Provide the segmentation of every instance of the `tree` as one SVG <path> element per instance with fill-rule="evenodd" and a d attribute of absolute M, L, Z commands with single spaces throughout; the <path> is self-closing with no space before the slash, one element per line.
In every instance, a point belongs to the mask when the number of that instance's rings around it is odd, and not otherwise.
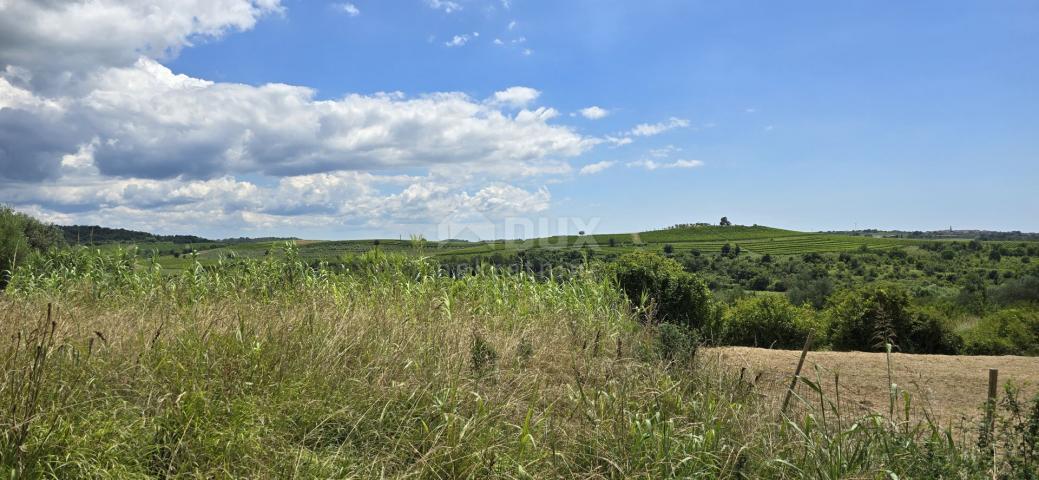
<path fill-rule="evenodd" d="M 52 225 L 46 224 L 30 216 L 15 211 L 5 206 L 0 206 L 0 289 L 6 287 L 10 274 L 21 260 L 32 251 L 44 251 L 48 249 L 64 245 L 64 237 L 61 231 Z"/>
<path fill-rule="evenodd" d="M 722 226 L 731 226 L 731 222 L 729 221 L 727 217 L 723 216 L 720 220 L 719 225 Z"/>
<path fill-rule="evenodd" d="M 670 255 L 674 253 L 674 249 L 673 245 L 669 244 L 665 244 L 663 247 L 663 251 L 666 255 Z"/>
<path fill-rule="evenodd" d="M 858 350 L 862 351 L 883 350 L 885 343 L 900 344 L 903 351 L 912 351 L 903 344 L 910 330 L 912 317 L 908 310 L 909 306 L 909 298 L 906 292 L 897 287 L 884 285 L 877 287 L 866 287 L 844 292 L 835 300 L 828 312 L 830 316 L 830 336 L 834 348 L 838 350 Z"/>
<path fill-rule="evenodd" d="M 822 339 L 825 335 L 824 324 L 810 307 L 793 305 L 786 298 L 779 296 L 756 296 L 740 300 L 727 312 L 725 320 L 725 337 L 727 344 L 775 348 L 796 348 L 802 345 L 810 330 L 814 332 L 817 339 Z"/>
<path fill-rule="evenodd" d="M 993 247 L 990 251 L 989 255 L 989 259 L 994 262 L 998 262 L 1002 259 L 1002 255 L 999 249 L 995 247 Z"/>
<path fill-rule="evenodd" d="M 983 312 L 987 306 L 988 302 L 986 284 L 980 275 L 976 272 L 972 272 L 961 281 L 961 288 L 958 297 L 958 302 L 966 308 L 970 312 L 979 314 Z"/>
<path fill-rule="evenodd" d="M 727 257 L 730 253 L 732 248 L 730 244 L 729 243 L 725 243 L 721 248 L 721 254 Z"/>
<path fill-rule="evenodd" d="M 710 331 L 719 329 L 718 323 L 720 311 L 716 308 L 710 291 L 704 281 L 697 276 L 684 271 L 681 265 L 674 260 L 647 251 L 636 251 L 622 255 L 612 266 L 617 283 L 632 304 L 646 308 L 652 315 L 653 320 L 681 325 L 690 328 Z"/>

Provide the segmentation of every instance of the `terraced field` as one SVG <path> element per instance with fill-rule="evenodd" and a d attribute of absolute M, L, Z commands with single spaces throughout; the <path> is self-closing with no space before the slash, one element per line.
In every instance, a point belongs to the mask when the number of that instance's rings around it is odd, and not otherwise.
<path fill-rule="evenodd" d="M 507 256 L 532 248 L 556 250 L 584 249 L 588 248 L 598 252 L 620 254 L 633 249 L 662 251 L 668 244 L 676 251 L 697 250 L 704 253 L 717 253 L 724 245 L 739 246 L 742 252 L 761 255 L 797 255 L 815 252 L 819 253 L 853 251 L 862 249 L 881 250 L 917 244 L 924 240 L 879 238 L 822 233 L 808 233 L 755 225 L 751 226 L 696 226 L 631 233 L 559 236 L 525 240 L 502 240 L 482 242 L 450 241 L 425 243 L 421 251 L 416 251 L 412 241 L 397 239 L 326 241 L 301 240 L 296 243 L 303 258 L 313 260 L 335 260 L 347 254 L 361 253 L 377 247 L 383 251 L 412 252 L 454 260 L 499 254 Z M 240 257 L 259 257 L 282 245 L 284 241 L 259 241 L 233 244 L 197 244 L 189 246 L 197 250 L 198 259 L 205 265 L 234 254 Z M 166 254 L 159 259 L 167 268 L 179 268 L 194 261 L 189 257 L 182 255 L 178 258 Z M 142 252 L 150 247 L 141 245 Z"/>
<path fill-rule="evenodd" d="M 505 241 L 481 243 L 437 253 L 443 255 L 460 256 L 514 253 L 532 247 L 552 249 L 589 248 L 608 253 L 620 253 L 634 248 L 662 250 L 667 244 L 679 251 L 697 250 L 707 253 L 719 252 L 724 245 L 739 246 L 745 252 L 775 255 L 792 255 L 816 252 L 821 253 L 859 250 L 864 247 L 873 250 L 885 250 L 900 246 L 909 246 L 921 242 L 917 240 L 878 238 L 802 232 L 754 226 L 750 227 L 699 227 L 653 231 L 629 234 L 578 236 L 561 236 L 523 241 Z"/>
<path fill-rule="evenodd" d="M 763 240 L 740 241 L 736 243 L 743 249 L 755 253 L 777 255 L 800 254 L 815 252 L 838 252 L 856 250 L 863 248 L 878 250 L 883 250 L 901 246 L 912 245 L 915 241 L 900 239 L 889 239 L 821 234 L 811 234 L 786 237 L 777 239 Z"/>

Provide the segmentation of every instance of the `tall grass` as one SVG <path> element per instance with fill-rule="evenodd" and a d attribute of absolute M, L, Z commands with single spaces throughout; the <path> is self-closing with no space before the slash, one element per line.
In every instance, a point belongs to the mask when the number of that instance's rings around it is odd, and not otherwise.
<path fill-rule="evenodd" d="M 43 255 L 23 265 L 0 300 L 0 363 L 0 464 L 9 477 L 94 478 L 211 477 L 308 478 L 655 478 L 678 477 L 731 478 L 964 477 L 1021 471 L 995 453 L 1005 447 L 964 442 L 932 424 L 882 417 L 844 418 L 835 403 L 805 399 L 796 418 L 779 417 L 746 383 L 692 351 L 677 355 L 670 339 L 665 353 L 655 327 L 641 325 L 616 287 L 594 267 L 550 282 L 488 268 L 461 278 L 448 278 L 430 260 L 371 252 L 333 268 L 307 265 L 290 246 L 285 254 L 258 259 L 228 259 L 213 267 L 194 266 L 172 276 L 129 252 L 102 254 L 73 250 Z M 995 438 L 1021 439 L 1014 429 L 1026 423 L 1005 421 Z"/>

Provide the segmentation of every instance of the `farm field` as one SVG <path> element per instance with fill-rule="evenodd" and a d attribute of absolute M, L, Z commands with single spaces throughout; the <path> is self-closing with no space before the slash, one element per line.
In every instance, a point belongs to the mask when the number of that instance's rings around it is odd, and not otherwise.
<path fill-rule="evenodd" d="M 301 257 L 312 260 L 335 261 L 345 254 L 357 254 L 376 248 L 389 252 L 411 253 L 448 259 L 463 259 L 497 254 L 510 255 L 532 249 L 560 251 L 590 250 L 606 254 L 620 254 L 634 250 L 664 251 L 665 246 L 681 251 L 718 252 L 724 245 L 739 246 L 744 252 L 760 255 L 791 255 L 853 251 L 861 250 L 882 251 L 901 246 L 913 246 L 924 241 L 916 240 L 800 232 L 762 226 L 696 226 L 642 232 L 580 236 L 559 236 L 522 240 L 505 240 L 474 242 L 458 241 L 423 241 L 421 250 L 416 248 L 416 243 L 409 240 L 385 239 L 328 241 L 318 240 L 296 240 Z M 285 243 L 284 241 L 258 241 L 232 244 L 208 243 L 181 245 L 187 251 L 194 249 L 198 252 L 197 260 L 207 265 L 230 256 L 259 257 Z M 178 268 L 192 262 L 180 256 L 166 254 L 159 257 L 160 263 L 169 268 Z M 138 247 L 145 252 L 156 249 L 164 251 L 177 247 L 164 242 L 159 246 L 144 243 Z M 116 248 L 108 244 L 107 249 Z"/>
<path fill-rule="evenodd" d="M 1039 392 L 1039 357 L 1003 356 L 931 355 L 893 353 L 891 357 L 893 382 L 911 395 L 910 415 L 914 418 L 923 418 L 927 413 L 943 424 L 953 426 L 978 420 L 986 399 L 989 368 L 996 368 L 999 372 L 1000 395 L 1005 384 L 1010 383 L 1022 388 L 1025 399 Z M 854 416 L 872 413 L 888 414 L 889 398 L 886 355 L 882 353 L 854 352 L 827 352 L 811 351 L 807 356 L 801 376 L 821 385 L 827 399 L 837 399 L 834 376 L 839 375 L 841 405 L 844 410 Z M 746 378 L 755 385 L 754 390 L 764 395 L 778 410 L 801 351 L 742 347 L 720 347 L 707 350 L 709 357 L 733 369 L 747 368 Z M 803 398 L 818 404 L 818 394 L 801 383 L 796 391 Z M 896 409 L 904 415 L 903 400 L 896 401 Z"/>

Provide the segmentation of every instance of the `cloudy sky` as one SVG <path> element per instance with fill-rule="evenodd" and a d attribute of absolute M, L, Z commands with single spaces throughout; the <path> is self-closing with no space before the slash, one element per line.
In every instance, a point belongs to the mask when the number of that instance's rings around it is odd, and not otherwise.
<path fill-rule="evenodd" d="M 813 1 L 791 2 L 747 1 L 321 0 L 0 0 L 0 202 L 58 223 L 85 223 L 162 232 L 226 236 L 291 235 L 308 238 L 396 237 L 418 232 L 435 239 L 447 221 L 535 225 L 518 235 L 540 235 L 579 229 L 606 232 L 638 230 L 720 218 L 806 230 L 865 228 L 975 228 L 1039 230 L 1039 3 L 1032 1 Z"/>

